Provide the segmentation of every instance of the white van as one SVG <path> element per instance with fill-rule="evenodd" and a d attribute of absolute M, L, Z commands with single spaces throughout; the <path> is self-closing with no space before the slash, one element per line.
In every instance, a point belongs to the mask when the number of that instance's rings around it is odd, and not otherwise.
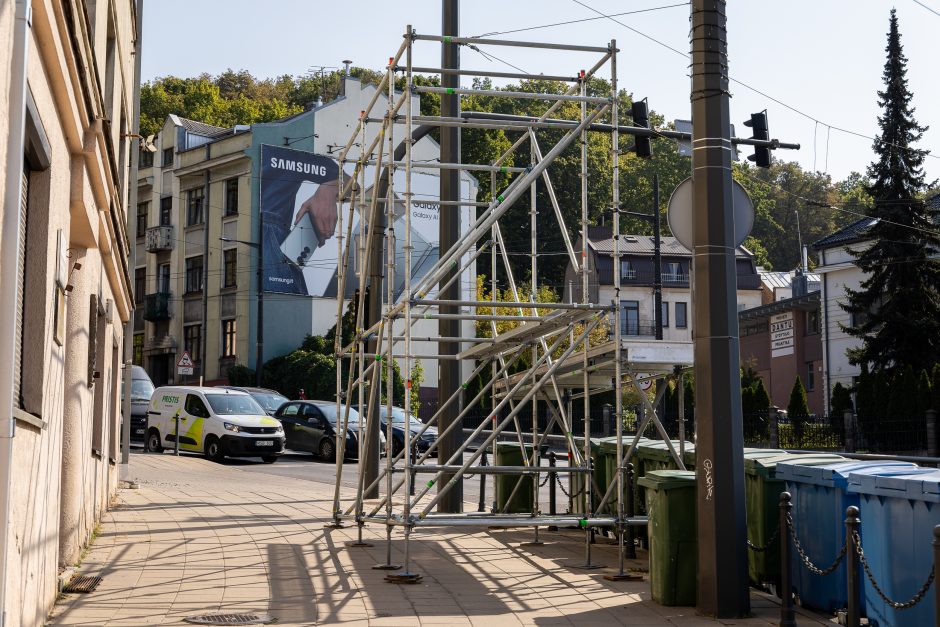
<path fill-rule="evenodd" d="M 148 428 L 146 444 L 148 452 L 160 452 L 165 448 L 174 448 L 176 431 L 175 418 L 179 417 L 179 449 L 185 451 L 203 452 L 207 458 L 218 462 L 227 457 L 261 457 L 265 463 L 273 463 L 284 449 L 285 439 L 283 429 L 279 421 L 269 416 L 253 398 L 245 392 L 209 387 L 183 386 L 158 387 L 153 393 L 148 414 Z"/>

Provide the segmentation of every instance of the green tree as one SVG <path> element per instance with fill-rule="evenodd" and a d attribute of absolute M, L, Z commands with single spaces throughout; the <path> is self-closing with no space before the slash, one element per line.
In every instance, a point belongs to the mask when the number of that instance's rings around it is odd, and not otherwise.
<path fill-rule="evenodd" d="M 830 404 L 830 413 L 834 420 L 841 421 L 845 412 L 853 410 L 853 407 L 850 390 L 837 382 L 833 388 Z"/>
<path fill-rule="evenodd" d="M 906 77 L 907 61 L 901 44 L 896 13 L 892 8 L 883 78 L 885 89 L 878 92 L 882 114 L 878 119 L 880 130 L 873 147 L 878 159 L 868 167 L 869 184 L 866 189 L 875 202 L 869 214 L 879 220 L 870 229 L 869 236 L 873 243 L 865 250 L 856 250 L 857 264 L 867 275 L 859 289 L 846 289 L 847 302 L 843 307 L 857 319 L 856 325 L 843 327 L 850 335 L 863 341 L 862 346 L 849 354 L 854 364 L 869 363 L 873 371 L 904 369 L 908 365 L 917 370 L 933 367 L 940 359 L 940 263 L 930 255 L 940 247 L 940 237 L 937 233 L 935 212 L 928 208 L 921 197 L 927 186 L 923 169 L 924 152 L 913 148 L 926 129 L 916 122 Z"/>
<path fill-rule="evenodd" d="M 801 447 L 803 438 L 804 428 L 809 416 L 809 411 L 807 397 L 805 388 L 799 376 L 797 376 L 790 394 L 787 410 L 789 420 L 793 426 L 796 437 L 796 445 Z"/>

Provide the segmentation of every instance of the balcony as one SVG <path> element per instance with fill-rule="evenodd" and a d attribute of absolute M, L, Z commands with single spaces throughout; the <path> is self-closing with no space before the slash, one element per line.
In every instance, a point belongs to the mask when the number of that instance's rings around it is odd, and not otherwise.
<path fill-rule="evenodd" d="M 143 349 L 146 354 L 162 353 L 174 353 L 177 347 L 177 341 L 173 336 L 167 335 L 160 335 L 147 337 Z"/>
<path fill-rule="evenodd" d="M 662 273 L 662 283 L 667 286 L 672 285 L 688 286 L 689 282 L 689 275 L 686 273 Z"/>
<path fill-rule="evenodd" d="M 172 315 L 170 310 L 171 294 L 167 292 L 160 292 L 146 295 L 144 301 L 144 312 L 143 317 L 145 321 L 156 322 L 170 319 Z"/>
<path fill-rule="evenodd" d="M 147 252 L 154 253 L 173 250 L 175 244 L 173 225 L 151 227 L 147 229 L 146 234 L 145 247 Z"/>

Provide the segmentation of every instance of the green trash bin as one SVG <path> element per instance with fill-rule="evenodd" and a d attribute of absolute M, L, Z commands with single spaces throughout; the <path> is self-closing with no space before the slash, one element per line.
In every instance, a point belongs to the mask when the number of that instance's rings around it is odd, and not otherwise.
<path fill-rule="evenodd" d="M 680 469 L 673 458 L 666 443 L 661 440 L 647 440 L 638 445 L 637 449 L 636 476 L 641 477 L 652 471 L 663 470 L 676 470 Z M 643 488 L 639 487 L 635 492 L 635 507 L 637 512 L 645 511 L 645 497 Z M 678 440 L 670 440 L 677 453 L 679 448 Z M 692 446 L 687 441 L 686 446 Z"/>
<path fill-rule="evenodd" d="M 584 488 L 585 474 L 580 472 L 576 473 L 568 473 L 569 491 L 571 502 L 571 513 L 580 514 L 585 514 L 585 492 Z M 594 481 L 599 486 L 606 481 L 604 474 L 604 465 L 598 461 L 599 447 L 600 440 L 596 438 L 591 438 L 591 452 L 594 463 Z M 579 452 L 583 454 L 583 444 L 579 448 Z M 569 462 L 573 461 L 569 456 Z"/>
<path fill-rule="evenodd" d="M 691 606 L 696 604 L 697 552 L 696 491 L 695 473 L 691 471 L 669 470 L 649 471 L 638 483 L 645 489 L 648 516 L 649 554 L 649 571 L 652 600 L 666 606 Z"/>
<path fill-rule="evenodd" d="M 498 475 L 496 481 L 496 502 L 497 512 L 514 513 L 531 513 L 534 505 L 533 485 L 534 475 L 519 473 L 521 474 Z M 512 442 L 497 442 L 496 447 L 496 457 L 495 466 L 524 466 L 520 444 Z M 525 446 L 525 458 L 531 461 L 533 446 L 529 444 Z M 507 507 L 507 503 L 516 486 L 520 481 L 522 484 L 513 496 Z M 543 446 L 541 451 L 543 455 L 547 447 Z"/>
<path fill-rule="evenodd" d="M 747 539 L 750 545 L 765 550 L 755 550 L 749 546 L 748 551 L 748 571 L 751 582 L 756 585 L 768 583 L 779 584 L 780 574 L 779 522 L 779 503 L 780 493 L 786 489 L 784 480 L 776 478 L 776 465 L 781 462 L 797 462 L 802 465 L 812 466 L 836 462 L 844 460 L 840 455 L 825 453 L 812 453 L 786 454 L 781 455 L 744 457 L 747 528 Z"/>
<path fill-rule="evenodd" d="M 599 471 L 598 486 L 602 497 L 616 480 L 618 469 L 617 446 L 617 436 L 600 439 L 598 443 L 597 459 L 595 467 Z M 604 513 L 615 513 L 617 509 L 618 495 L 615 487 L 605 507 L 600 511 Z M 623 454 L 627 451 L 633 436 L 625 436 L 623 438 Z"/>

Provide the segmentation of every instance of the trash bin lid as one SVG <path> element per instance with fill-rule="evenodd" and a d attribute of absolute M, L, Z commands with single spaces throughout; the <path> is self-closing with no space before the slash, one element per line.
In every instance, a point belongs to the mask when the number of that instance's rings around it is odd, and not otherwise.
<path fill-rule="evenodd" d="M 666 442 L 661 440 L 653 440 L 641 446 L 638 445 L 638 450 L 645 458 L 661 461 L 668 461 L 672 459 L 672 455 Z M 669 440 L 678 455 L 679 450 L 679 440 Z M 687 442 L 686 447 L 692 444 Z"/>
<path fill-rule="evenodd" d="M 778 463 L 776 470 L 776 478 L 799 483 L 829 487 L 846 487 L 850 473 L 863 470 L 871 474 L 893 474 L 902 472 L 906 469 L 917 468 L 916 464 L 909 462 L 882 460 L 854 460 L 810 466 L 801 464 L 799 460 Z"/>
<path fill-rule="evenodd" d="M 677 488 L 685 488 L 695 485 L 696 475 L 695 471 L 669 470 L 659 470 L 657 471 L 650 471 L 638 480 L 638 484 L 646 488 L 657 490 L 665 490 Z"/>
<path fill-rule="evenodd" d="M 746 474 L 762 476 L 766 478 L 776 478 L 775 474 L 778 463 L 796 463 L 813 466 L 844 461 L 846 459 L 838 455 L 825 453 L 800 453 L 798 454 L 787 454 L 767 457 L 745 458 L 744 462 Z"/>
<path fill-rule="evenodd" d="M 886 496 L 932 502 L 940 502 L 940 471 L 934 468 L 915 467 L 917 468 L 899 468 L 894 474 L 875 474 L 866 469 L 850 473 L 847 487 L 848 491 L 863 494 Z"/>

